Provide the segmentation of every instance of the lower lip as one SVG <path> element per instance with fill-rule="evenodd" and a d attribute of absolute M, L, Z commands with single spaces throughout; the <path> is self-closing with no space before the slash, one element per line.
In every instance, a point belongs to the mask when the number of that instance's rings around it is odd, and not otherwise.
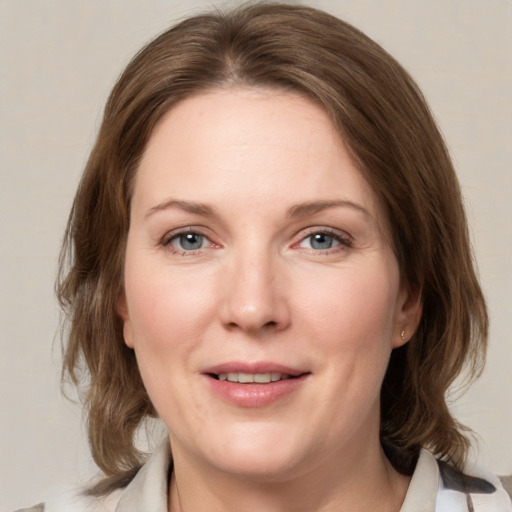
<path fill-rule="evenodd" d="M 304 383 L 308 375 L 308 373 L 295 378 L 291 378 L 265 384 L 258 384 L 254 383 L 244 384 L 218 380 L 205 374 L 205 377 L 212 391 L 223 400 L 231 404 L 239 407 L 252 408 L 264 407 L 272 404 L 290 395 L 299 389 Z"/>

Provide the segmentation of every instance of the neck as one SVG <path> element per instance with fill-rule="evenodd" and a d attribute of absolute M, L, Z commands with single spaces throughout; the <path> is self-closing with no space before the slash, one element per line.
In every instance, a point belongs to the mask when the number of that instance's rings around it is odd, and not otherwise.
<path fill-rule="evenodd" d="M 175 458 L 174 471 L 170 481 L 169 498 L 169 512 L 226 512 L 234 510 L 241 512 L 252 512 L 256 510 L 264 510 L 268 512 L 338 512 L 342 511 L 359 512 L 370 510 L 378 510 L 384 512 L 398 512 L 406 494 L 409 478 L 399 474 L 394 470 L 377 442 L 375 447 L 368 446 L 365 451 L 352 454 L 338 453 L 329 458 L 309 467 L 304 471 L 272 479 L 245 477 L 238 474 L 227 474 L 212 468 L 205 468 L 192 463 L 184 464 Z"/>

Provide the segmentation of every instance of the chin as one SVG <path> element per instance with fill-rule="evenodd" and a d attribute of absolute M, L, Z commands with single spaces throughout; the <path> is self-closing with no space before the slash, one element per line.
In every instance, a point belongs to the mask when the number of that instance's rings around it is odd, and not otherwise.
<path fill-rule="evenodd" d="M 300 469 L 302 465 L 295 455 L 293 458 L 285 454 L 276 453 L 273 451 L 265 453 L 235 454 L 224 456 L 221 462 L 215 461 L 215 465 L 217 470 L 227 474 L 236 475 L 237 478 L 245 479 L 255 482 L 262 482 L 275 483 L 285 481 L 302 472 Z"/>
<path fill-rule="evenodd" d="M 276 428 L 276 424 L 270 425 L 250 424 L 246 423 L 233 428 L 227 436 L 222 436 L 215 445 L 217 449 L 210 456 L 211 464 L 221 471 L 257 480 L 268 480 L 274 482 L 286 479 L 286 477 L 296 473 L 302 466 L 306 466 L 308 449 L 304 434 L 294 433 L 283 425 Z"/>

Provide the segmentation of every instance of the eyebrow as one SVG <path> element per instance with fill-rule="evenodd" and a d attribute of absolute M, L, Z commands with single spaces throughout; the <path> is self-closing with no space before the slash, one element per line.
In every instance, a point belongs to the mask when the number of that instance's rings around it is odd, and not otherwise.
<path fill-rule="evenodd" d="M 290 217 L 294 218 L 299 217 L 303 217 L 315 214 L 324 210 L 341 207 L 348 207 L 356 210 L 371 218 L 373 218 L 369 211 L 359 204 L 348 200 L 322 200 L 316 201 L 307 202 L 295 205 L 289 208 L 287 214 Z"/>
<path fill-rule="evenodd" d="M 347 200 L 320 200 L 314 201 L 306 202 L 291 206 L 287 211 L 287 216 L 291 218 L 306 217 L 320 212 L 325 210 L 342 207 L 348 207 L 356 210 L 371 218 L 373 218 L 369 211 L 357 203 Z M 186 212 L 207 217 L 217 217 L 216 210 L 207 204 L 170 198 L 149 209 L 145 216 L 146 218 L 157 212 L 169 209 L 176 208 L 180 209 Z"/>
<path fill-rule="evenodd" d="M 148 210 L 145 216 L 146 218 L 152 215 L 157 212 L 173 208 L 177 208 L 190 213 L 199 215 L 207 217 L 212 217 L 216 216 L 215 210 L 211 207 L 205 204 L 182 200 L 179 200 L 171 198 L 153 207 Z"/>

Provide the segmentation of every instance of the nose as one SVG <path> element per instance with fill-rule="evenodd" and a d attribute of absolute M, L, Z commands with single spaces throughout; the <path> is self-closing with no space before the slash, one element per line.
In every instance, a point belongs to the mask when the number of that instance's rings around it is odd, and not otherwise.
<path fill-rule="evenodd" d="M 283 275 L 279 273 L 279 265 L 272 256 L 263 251 L 258 254 L 252 251 L 248 254 L 235 255 L 229 264 L 230 269 L 226 272 L 221 286 L 223 299 L 220 309 L 221 320 L 227 329 L 232 330 L 238 329 L 252 335 L 278 331 L 285 329 L 290 324 L 290 313 L 285 280 Z"/>

